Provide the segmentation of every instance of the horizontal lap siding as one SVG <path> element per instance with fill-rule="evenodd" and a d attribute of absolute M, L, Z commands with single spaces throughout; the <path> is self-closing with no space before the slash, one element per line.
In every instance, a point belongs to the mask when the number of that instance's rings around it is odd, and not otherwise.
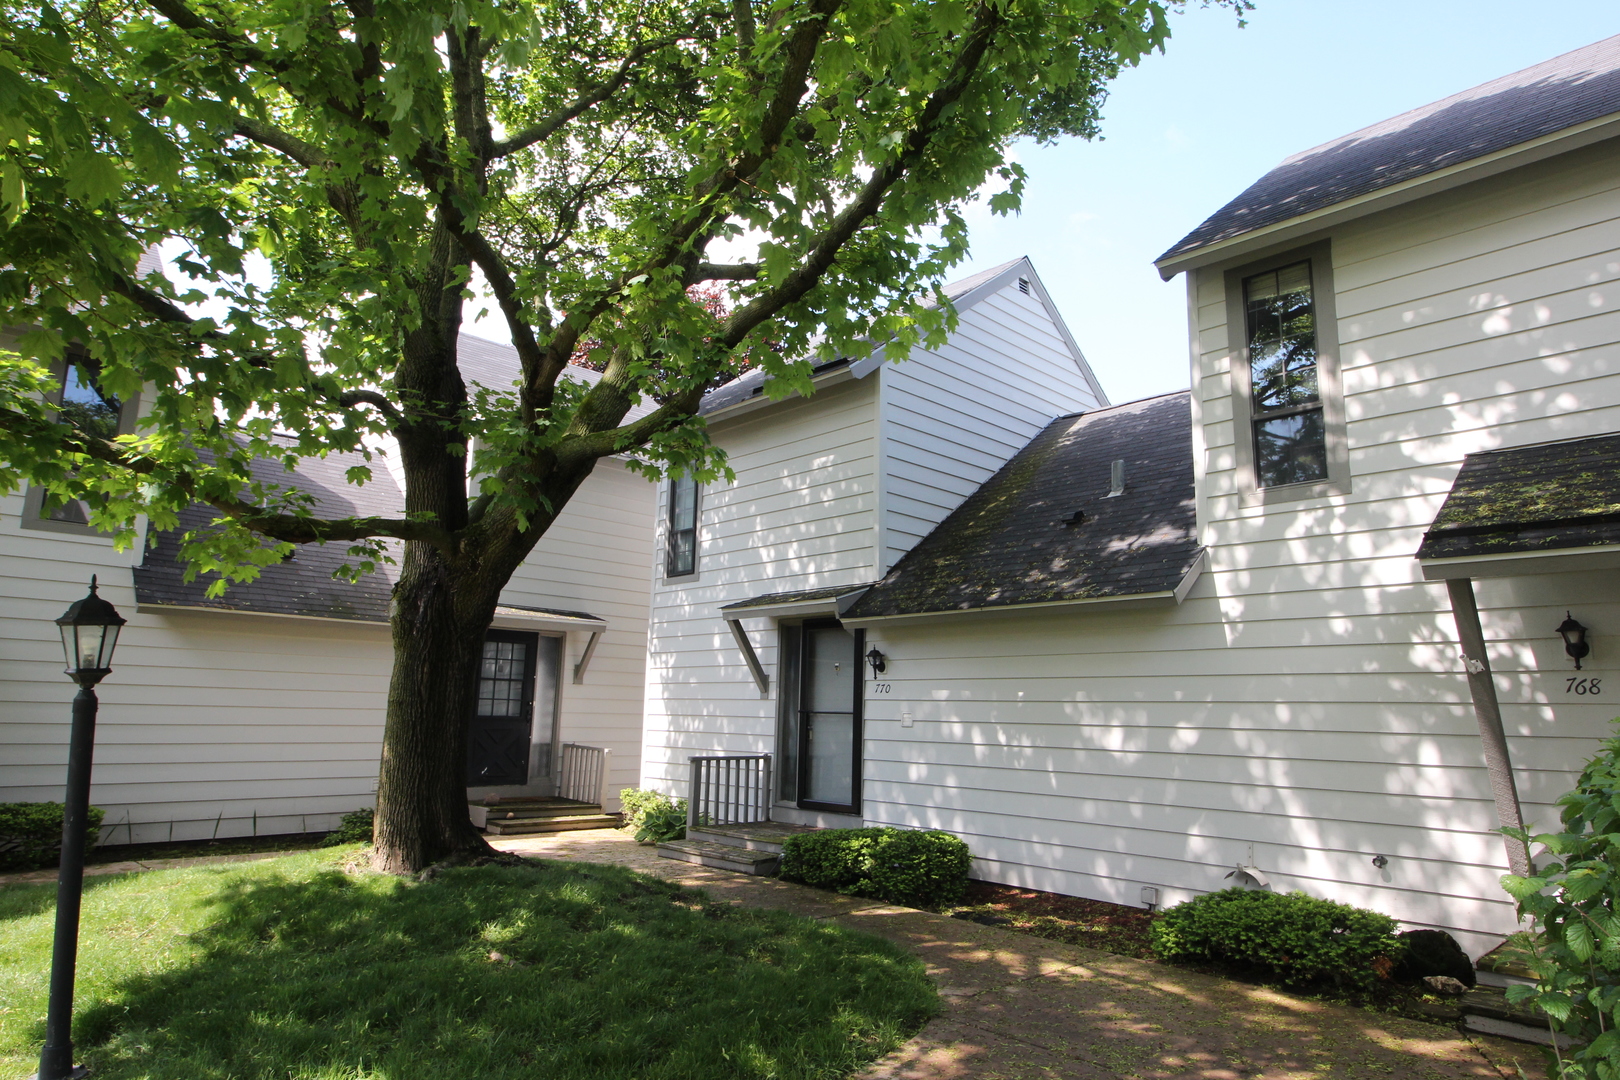
<path fill-rule="evenodd" d="M 884 570 L 891 566 L 1057 416 L 1096 407 L 1102 396 L 1090 385 L 1061 330 L 1035 294 L 1025 295 L 1014 281 L 961 313 L 958 329 L 941 349 L 883 368 L 882 419 Z"/>
<path fill-rule="evenodd" d="M 655 585 L 649 646 L 643 774 L 646 785 L 684 795 L 689 755 L 722 752 L 771 752 L 775 741 L 775 696 L 763 701 L 719 609 L 725 604 L 764 594 L 868 582 L 876 578 L 876 376 L 825 387 L 809 399 L 793 399 L 711 425 L 711 436 L 728 454 L 737 482 L 705 485 L 701 494 L 696 580 Z M 776 635 L 770 619 L 745 620 L 765 670 L 776 678 Z M 660 536 L 658 571 L 662 573 L 663 541 Z"/>
<path fill-rule="evenodd" d="M 602 461 L 514 576 L 501 596 L 503 604 L 583 611 L 608 621 L 581 684 L 573 683 L 573 671 L 590 639 L 587 633 L 569 632 L 563 655 L 558 721 L 560 740 L 610 749 L 607 810 L 618 809 L 618 791 L 639 783 L 649 597 L 653 578 L 649 560 L 655 528 L 656 485 L 613 460 Z"/>
<path fill-rule="evenodd" d="M 61 652 L 52 620 L 81 595 L 91 573 L 99 574 L 103 593 L 127 617 L 112 675 L 102 684 L 92 799 L 108 810 L 103 840 L 119 843 L 310 831 L 333 827 L 341 814 L 373 802 L 392 649 L 388 629 L 378 625 L 217 613 L 137 612 L 129 569 L 135 554 L 114 552 L 110 541 L 19 529 L 20 496 L 0 505 L 0 681 L 0 801 L 61 799 L 72 686 L 61 675 Z M 613 462 L 598 467 L 502 596 L 505 603 L 592 612 L 609 622 L 582 687 L 568 678 L 586 636 L 572 633 L 563 673 L 562 738 L 613 747 L 612 790 L 637 782 L 653 502 L 653 486 Z"/>
<path fill-rule="evenodd" d="M 978 876 L 1137 904 L 1140 885 L 1156 885 L 1167 903 L 1231 884 L 1224 874 L 1252 856 L 1275 886 L 1375 908 L 1414 924 L 1449 928 L 1476 952 L 1516 925 L 1497 878 L 1507 869 L 1444 584 L 1424 581 L 1413 556 L 1467 452 L 1620 430 L 1620 152 L 1598 147 L 1336 229 L 1332 244 L 1353 484 L 1348 496 L 1244 507 L 1236 494 L 1222 275 L 1203 272 L 1192 309 L 1199 346 L 1193 369 L 1206 429 L 1201 527 L 1210 552 L 1206 573 L 1180 609 L 1037 615 L 868 631 L 889 658 L 890 695 L 868 697 L 866 815 L 871 822 L 949 827 L 970 842 Z M 1620 707 L 1620 571 L 1598 571 L 1475 582 L 1525 816 L 1543 829 L 1557 823 L 1556 804 Z M 1593 630 L 1588 674 L 1613 681 L 1598 699 L 1564 694 L 1572 668 L 1553 629 L 1569 609 Z"/>

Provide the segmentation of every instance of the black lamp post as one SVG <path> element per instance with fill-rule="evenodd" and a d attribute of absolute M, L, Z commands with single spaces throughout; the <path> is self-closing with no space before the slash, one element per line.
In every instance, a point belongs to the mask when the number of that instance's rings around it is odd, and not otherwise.
<path fill-rule="evenodd" d="M 120 630 L 126 622 L 110 603 L 99 597 L 93 576 L 89 595 L 73 604 L 57 621 L 66 657 L 66 674 L 81 686 L 73 702 L 70 744 L 46 1036 L 36 1080 L 65 1080 L 86 1075 L 84 1068 L 74 1066 L 71 1033 L 72 1011 L 95 722 L 98 704 L 94 688 L 110 671 L 110 663 Z"/>

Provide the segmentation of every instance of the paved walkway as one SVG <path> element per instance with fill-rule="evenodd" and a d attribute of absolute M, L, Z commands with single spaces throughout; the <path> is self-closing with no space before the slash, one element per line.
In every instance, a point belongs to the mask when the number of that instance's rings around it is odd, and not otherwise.
<path fill-rule="evenodd" d="M 944 1009 L 918 1036 L 854 1080 L 1305 1080 L 1453 1080 L 1478 1077 L 1501 1080 L 1546 1076 L 1539 1050 L 1521 1044 L 1343 1006 L 1300 999 L 1264 989 L 929 913 L 659 858 L 617 830 L 588 830 L 540 837 L 496 839 L 493 846 L 525 855 L 624 865 L 742 905 L 776 908 L 874 933 L 906 946 L 922 958 L 940 990 Z M 274 858 L 287 852 L 104 864 L 85 868 L 88 875 Z M 0 884 L 55 880 L 55 871 L 0 875 Z"/>
<path fill-rule="evenodd" d="M 164 859 L 134 860 L 93 864 L 83 867 L 86 877 L 150 870 L 172 869 L 201 865 L 255 861 L 277 858 L 299 852 L 287 851 L 224 855 L 202 856 Z M 52 868 L 35 871 L 0 874 L 0 886 L 11 884 L 56 882 L 59 870 Z"/>
<path fill-rule="evenodd" d="M 1434 1080 L 1481 1077 L 1497 1080 L 1546 1076 L 1538 1049 L 1486 1036 L 1463 1036 L 1448 1028 L 1285 995 L 1273 991 L 923 912 L 663 859 L 617 830 L 594 830 L 492 841 L 497 847 L 526 855 L 625 865 L 748 906 L 779 908 L 878 934 L 907 947 L 923 958 L 945 1001 L 942 1013 L 904 1047 L 861 1074 L 862 1080 L 1286 1080 L 1332 1077 L 1336 1080 Z"/>

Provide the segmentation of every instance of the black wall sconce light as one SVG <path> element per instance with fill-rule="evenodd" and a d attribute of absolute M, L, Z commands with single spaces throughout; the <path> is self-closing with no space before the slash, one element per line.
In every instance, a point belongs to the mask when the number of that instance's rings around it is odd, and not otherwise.
<path fill-rule="evenodd" d="M 871 666 L 873 679 L 877 678 L 878 675 L 886 670 L 885 656 L 875 645 L 865 656 L 867 663 Z"/>
<path fill-rule="evenodd" d="M 1575 660 L 1575 670 L 1581 670 L 1581 660 L 1590 654 L 1591 648 L 1586 639 L 1587 629 L 1566 611 L 1566 618 L 1556 629 L 1563 639 L 1566 654 Z"/>

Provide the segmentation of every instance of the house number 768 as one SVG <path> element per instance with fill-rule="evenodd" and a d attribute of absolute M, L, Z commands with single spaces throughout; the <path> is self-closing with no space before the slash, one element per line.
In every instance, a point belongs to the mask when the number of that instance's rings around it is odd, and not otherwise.
<path fill-rule="evenodd" d="M 1566 686 L 1566 694 L 1572 694 L 1582 696 L 1597 696 L 1601 694 L 1601 678 L 1594 678 L 1569 677 Z"/>

